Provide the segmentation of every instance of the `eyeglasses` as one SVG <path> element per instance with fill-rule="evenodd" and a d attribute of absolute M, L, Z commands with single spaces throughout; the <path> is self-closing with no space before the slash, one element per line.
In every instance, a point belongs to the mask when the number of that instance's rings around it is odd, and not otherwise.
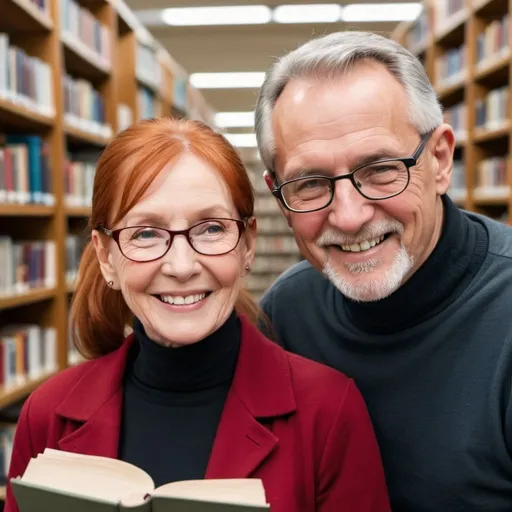
<path fill-rule="evenodd" d="M 135 262 L 148 262 L 157 260 L 163 257 L 169 250 L 175 237 L 179 235 L 184 235 L 193 250 L 200 254 L 214 256 L 227 254 L 235 249 L 247 225 L 245 220 L 223 218 L 207 219 L 184 230 L 176 231 L 150 226 L 133 226 L 111 231 L 101 226 L 95 229 L 111 237 L 117 244 L 122 254 L 128 259 Z"/>
<path fill-rule="evenodd" d="M 385 159 L 360 166 L 349 173 L 334 177 L 320 176 L 311 176 L 293 179 L 273 188 L 272 193 L 289 210 L 293 212 L 302 213 L 317 211 L 327 207 L 333 200 L 336 181 L 348 179 L 360 194 L 364 197 L 371 200 L 383 200 L 399 195 L 407 188 L 410 180 L 410 168 L 415 166 L 432 132 L 430 132 L 422 136 L 420 144 L 412 156 L 403 158 Z"/>

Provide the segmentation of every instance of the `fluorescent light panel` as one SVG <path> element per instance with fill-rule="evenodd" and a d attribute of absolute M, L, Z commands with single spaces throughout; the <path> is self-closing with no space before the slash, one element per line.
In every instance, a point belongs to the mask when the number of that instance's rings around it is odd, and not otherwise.
<path fill-rule="evenodd" d="M 257 147 L 256 135 L 254 133 L 240 134 L 232 134 L 228 133 L 224 135 L 226 138 L 233 146 L 241 148 L 246 148 Z"/>
<path fill-rule="evenodd" d="M 342 20 L 348 22 L 373 22 L 396 21 L 411 21 L 417 18 L 421 11 L 421 3 L 384 3 L 382 4 L 350 4 L 343 7 L 342 12 Z"/>
<path fill-rule="evenodd" d="M 264 5 L 259 5 L 245 6 L 225 6 L 203 7 L 181 8 L 169 8 L 162 11 L 162 20 L 169 25 L 180 26 L 226 25 L 235 25 L 264 24 L 271 21 L 271 12 L 270 8 Z"/>
<path fill-rule="evenodd" d="M 218 112 L 215 116 L 215 124 L 222 128 L 237 128 L 254 127 L 254 112 Z"/>
<path fill-rule="evenodd" d="M 216 89 L 220 88 L 224 89 L 235 88 L 257 88 L 261 87 L 265 76 L 265 72 L 227 72 L 223 73 L 194 73 L 190 75 L 190 81 L 191 85 L 199 89 Z"/>
<path fill-rule="evenodd" d="M 340 21 L 342 10 L 341 6 L 337 4 L 304 4 L 302 5 L 288 4 L 286 5 L 281 5 L 275 8 L 273 14 L 273 20 L 278 23 L 288 24 L 295 23 L 330 23 Z"/>
<path fill-rule="evenodd" d="M 330 23 L 342 21 L 351 22 L 410 21 L 416 19 L 421 11 L 421 3 L 375 3 L 371 4 L 353 4 L 342 6 L 338 4 L 283 4 L 272 9 L 265 5 L 250 5 L 179 8 L 169 8 L 161 11 L 161 18 L 164 23 L 175 26 L 237 25 L 255 25 L 273 22 L 284 24 L 301 23 Z M 139 11 L 139 18 L 144 19 L 144 11 Z M 147 23 L 152 24 L 148 18 Z"/>

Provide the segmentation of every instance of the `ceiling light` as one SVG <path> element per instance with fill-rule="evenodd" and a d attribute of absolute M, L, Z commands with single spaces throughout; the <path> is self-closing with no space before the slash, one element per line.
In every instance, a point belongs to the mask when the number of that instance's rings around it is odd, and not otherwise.
<path fill-rule="evenodd" d="M 268 23 L 271 19 L 271 11 L 269 7 L 262 5 L 242 6 L 223 6 L 203 7 L 181 8 L 167 8 L 162 11 L 162 18 L 165 23 L 175 26 L 193 26 L 216 25 L 230 25 L 263 24 Z"/>
<path fill-rule="evenodd" d="M 265 72 L 225 72 L 223 73 L 194 73 L 190 75 L 190 82 L 192 86 L 199 89 L 238 88 L 257 88 L 261 87 L 265 76 Z"/>
<path fill-rule="evenodd" d="M 254 112 L 220 112 L 216 113 L 215 118 L 215 124 L 220 127 L 228 128 L 229 127 L 233 128 L 254 127 Z"/>
<path fill-rule="evenodd" d="M 289 4 L 279 6 L 274 9 L 273 20 L 278 23 L 327 23 L 340 21 L 342 9 L 338 4 L 313 4 L 293 5 Z"/>
<path fill-rule="evenodd" d="M 397 21 L 411 21 L 417 18 L 420 13 L 422 8 L 420 3 L 383 3 L 381 4 L 350 4 L 343 7 L 342 12 L 342 20 L 348 22 L 362 22 Z"/>
<path fill-rule="evenodd" d="M 243 148 L 257 147 L 256 135 L 254 133 L 236 134 L 229 134 L 224 134 L 226 138 L 233 146 Z"/>

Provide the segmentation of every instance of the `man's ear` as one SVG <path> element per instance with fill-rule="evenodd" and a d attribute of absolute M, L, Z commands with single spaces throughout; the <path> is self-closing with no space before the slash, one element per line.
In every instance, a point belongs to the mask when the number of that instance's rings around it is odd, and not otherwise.
<path fill-rule="evenodd" d="M 449 124 L 442 124 L 437 130 L 437 137 L 433 151 L 433 156 L 435 160 L 436 180 L 436 190 L 438 195 L 442 195 L 446 193 L 449 187 L 452 175 L 454 150 L 455 146 L 455 136 L 453 130 Z"/>
<path fill-rule="evenodd" d="M 272 191 L 274 187 L 275 178 L 274 180 L 274 178 L 268 170 L 265 170 L 264 175 L 264 179 L 270 191 Z M 280 200 L 276 198 L 276 200 L 281 210 L 287 221 L 289 227 L 291 227 L 290 214 L 289 210 L 285 209 Z"/>
<path fill-rule="evenodd" d="M 115 289 L 119 287 L 119 282 L 116 270 L 112 262 L 112 256 L 109 250 L 108 245 L 105 239 L 106 237 L 101 235 L 97 230 L 93 230 L 91 234 L 92 243 L 93 243 L 100 266 L 101 271 L 103 276 L 107 282 L 113 281 L 114 285 L 111 287 Z"/>

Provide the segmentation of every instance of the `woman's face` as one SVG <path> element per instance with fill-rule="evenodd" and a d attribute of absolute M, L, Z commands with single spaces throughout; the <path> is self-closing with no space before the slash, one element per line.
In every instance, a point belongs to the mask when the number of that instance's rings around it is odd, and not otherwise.
<path fill-rule="evenodd" d="M 235 249 L 227 254 L 214 256 L 198 254 L 189 244 L 185 236 L 175 236 L 169 250 L 161 259 L 144 263 L 134 262 L 124 256 L 113 239 L 93 231 L 93 239 L 105 279 L 114 281 L 114 288 L 120 290 L 127 304 L 135 316 L 140 319 L 148 336 L 156 342 L 168 346 L 177 346 L 195 343 L 214 332 L 225 322 L 232 311 L 247 267 L 252 265 L 255 245 L 255 223 L 248 226 Z M 240 219 L 227 186 L 215 169 L 194 155 L 187 153 L 164 168 L 151 185 L 142 200 L 132 208 L 118 225 L 108 227 L 113 230 L 133 226 L 150 226 L 175 230 L 184 230 L 204 220 L 218 218 Z M 151 246 L 159 233 L 146 228 L 130 234 L 139 247 Z M 221 228 L 217 223 L 210 223 L 198 230 L 198 237 L 215 238 Z"/>

